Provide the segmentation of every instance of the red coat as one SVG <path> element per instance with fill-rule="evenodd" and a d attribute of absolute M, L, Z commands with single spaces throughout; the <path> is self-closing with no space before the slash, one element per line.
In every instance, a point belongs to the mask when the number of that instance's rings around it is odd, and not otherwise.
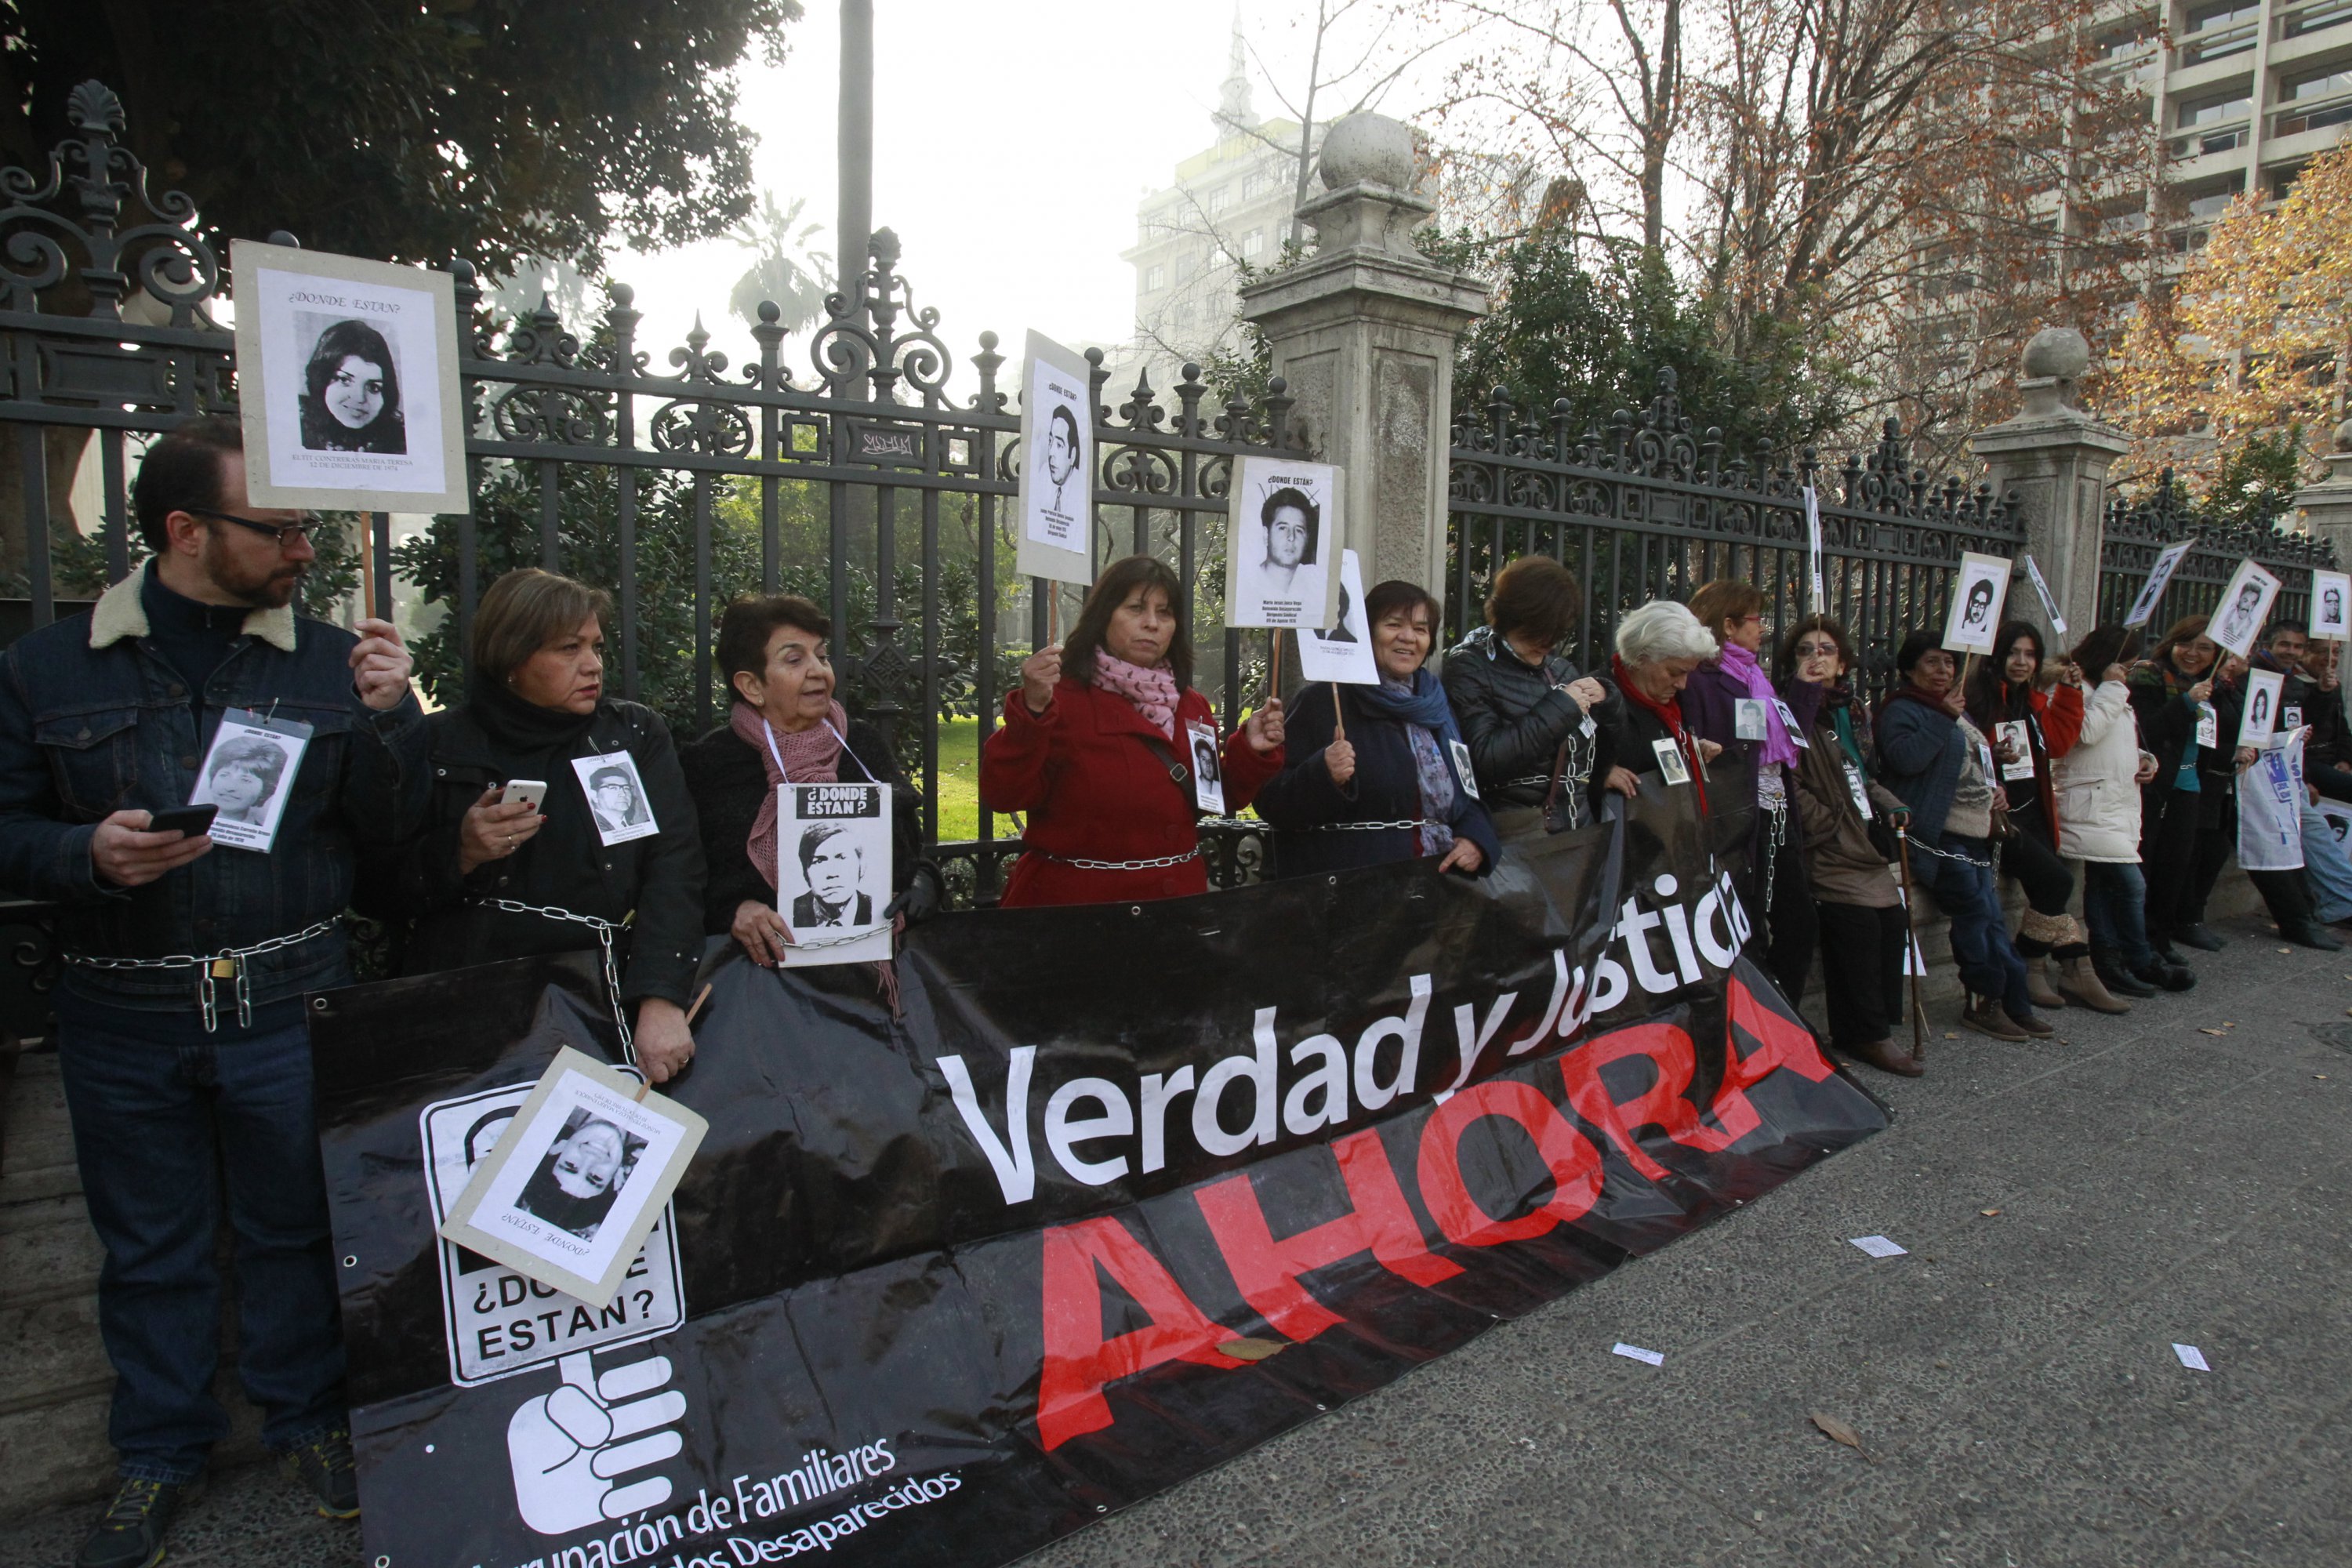
<path fill-rule="evenodd" d="M 1142 737 L 1158 740 L 1181 761 L 1189 761 L 1189 743 L 1171 743 L 1121 696 L 1064 678 L 1044 716 L 1032 715 L 1018 688 L 1006 697 L 1003 727 L 986 740 L 980 757 L 979 795 L 990 811 L 1026 813 L 1025 846 L 1010 876 L 1002 902 L 1003 907 L 1141 901 L 1202 893 L 1208 889 L 1205 863 L 1198 857 L 1169 867 L 1118 871 L 1081 868 L 1047 857 L 1129 861 L 1184 854 L 1199 843 L 1190 789 L 1181 792 Z M 1238 729 L 1223 743 L 1223 779 L 1226 811 L 1238 812 L 1284 767 L 1283 749 L 1257 754 Z M 1176 730 L 1181 742 L 1188 721 L 1214 725 L 1214 712 L 1205 697 L 1187 688 L 1179 698 Z"/>

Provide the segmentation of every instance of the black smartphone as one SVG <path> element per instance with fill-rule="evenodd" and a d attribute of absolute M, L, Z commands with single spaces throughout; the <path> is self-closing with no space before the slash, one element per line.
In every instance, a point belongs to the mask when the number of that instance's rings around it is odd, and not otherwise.
<path fill-rule="evenodd" d="M 147 832 L 179 831 L 192 837 L 206 832 L 216 816 L 219 807 L 215 803 L 184 806 L 153 813 Z"/>

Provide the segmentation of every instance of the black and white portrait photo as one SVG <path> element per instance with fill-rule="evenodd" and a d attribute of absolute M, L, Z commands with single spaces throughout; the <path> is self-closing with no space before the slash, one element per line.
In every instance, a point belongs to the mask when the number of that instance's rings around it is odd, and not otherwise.
<path fill-rule="evenodd" d="M 2347 609 L 2352 609 L 2352 575 L 2338 572 L 2315 571 L 2313 576 L 2312 609 L 2308 636 L 2313 641 L 2352 641 L 2352 620 L 2347 620 Z"/>
<path fill-rule="evenodd" d="M 1222 816 L 1225 809 L 1220 752 L 1216 729 L 1211 724 L 1189 723 L 1186 727 L 1191 754 L 1190 762 L 1195 787 L 1195 805 L 1204 814 Z"/>
<path fill-rule="evenodd" d="M 363 320 L 337 320 L 298 311 L 293 319 L 299 334 L 325 323 L 316 334 L 300 392 L 299 417 L 301 447 L 315 451 L 405 453 L 406 443 L 401 411 L 400 381 L 394 351 L 383 333 Z"/>
<path fill-rule="evenodd" d="M 1958 652 L 1991 653 L 2005 598 L 2011 563 L 2003 558 L 1968 552 L 1961 558 L 1943 638 L 1945 647 Z"/>
<path fill-rule="evenodd" d="M 234 247 L 237 390 L 245 429 L 248 498 L 257 506 L 414 511 L 468 512 L 472 502 L 462 453 L 464 405 L 459 394 L 455 289 L 449 273 L 239 240 Z"/>
<path fill-rule="evenodd" d="M 1340 578 L 1338 595 L 1339 614 L 1330 629 L 1303 631 L 1296 642 L 1303 679 L 1363 685 L 1377 683 L 1380 678 L 1370 642 L 1371 633 L 1364 607 L 1364 593 L 1357 552 L 1344 549 L 1340 555 Z"/>
<path fill-rule="evenodd" d="M 1228 520 L 1228 626 L 1331 630 L 1338 619 L 1339 584 L 1333 567 L 1342 542 L 1337 524 L 1336 471 L 1328 466 L 1245 458 L 1237 462 Z"/>
<path fill-rule="evenodd" d="M 783 958 L 786 965 L 846 963 L 889 956 L 890 921 L 886 911 L 894 887 L 888 794 L 882 784 L 840 783 L 779 785 L 777 907 L 792 934 Z"/>
<path fill-rule="evenodd" d="M 706 1120 L 617 1068 L 565 1046 L 471 1170 L 438 1232 L 445 1239 L 596 1306 L 602 1307 L 633 1261 L 707 1130 Z"/>
<path fill-rule="evenodd" d="M 2279 703 L 2285 678 L 2284 671 L 2254 668 L 2246 671 L 2246 700 L 2236 745 L 2259 751 L 2268 748 L 2278 731 Z"/>
<path fill-rule="evenodd" d="M 2167 546 L 2151 564 L 2150 570 L 2124 622 L 2127 626 L 2140 626 L 2147 625 L 2179 564 L 2194 546 L 2195 540 L 2186 540 Z"/>
<path fill-rule="evenodd" d="M 572 759 L 571 764 L 576 774 L 602 844 L 606 847 L 654 835 L 660 830 L 632 755 L 625 751 Z"/>
<path fill-rule="evenodd" d="M 2242 658 L 2249 656 L 2282 584 L 2279 579 L 2250 558 L 2242 562 L 2222 594 L 2213 616 L 2210 637 L 2220 647 Z"/>
<path fill-rule="evenodd" d="M 646 1148 L 646 1139 L 628 1137 L 618 1125 L 585 1109 L 575 1109 L 518 1195 L 515 1206 L 584 1240 L 593 1240 L 627 1181 L 635 1159 Z"/>
<path fill-rule="evenodd" d="M 795 849 L 805 890 L 793 900 L 788 921 L 795 931 L 859 930 L 874 924 L 876 900 L 866 880 L 861 843 L 847 824 L 823 820 L 802 829 Z"/>
<path fill-rule="evenodd" d="M 309 728 L 234 708 L 226 712 L 201 764 L 189 804 L 214 804 L 218 809 L 209 833 L 217 845 L 268 853 L 271 847 L 291 784 L 310 733 Z"/>
<path fill-rule="evenodd" d="M 1091 584 L 1093 577 L 1092 498 L 1094 466 L 1090 366 L 1081 356 L 1037 332 L 1030 331 L 1022 384 L 1019 490 L 1020 527 L 1015 536 L 1019 572 L 1056 581 Z"/>

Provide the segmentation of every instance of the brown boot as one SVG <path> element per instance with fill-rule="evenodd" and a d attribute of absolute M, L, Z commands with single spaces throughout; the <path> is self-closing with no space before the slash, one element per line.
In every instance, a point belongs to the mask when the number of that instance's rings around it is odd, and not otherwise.
<path fill-rule="evenodd" d="M 2131 1011 L 2129 1003 L 2112 994 L 2097 974 L 2089 957 L 2084 956 L 2062 959 L 2062 973 L 2055 985 L 2068 1001 L 2104 1014 L 2117 1015 Z"/>
<path fill-rule="evenodd" d="M 1961 1013 L 1958 1021 L 1962 1027 L 2010 1043 L 2022 1043 L 2031 1037 L 2004 1013 L 1997 998 L 1971 998 Z"/>
<path fill-rule="evenodd" d="M 1923 1075 L 1924 1066 L 1908 1048 L 1899 1046 L 1891 1038 L 1885 1038 L 1855 1047 L 1845 1054 L 1854 1059 L 1891 1074 L 1915 1078 Z"/>
<path fill-rule="evenodd" d="M 2004 1016 L 2012 1026 L 2027 1035 L 2035 1038 L 2045 1038 L 2055 1035 L 2054 1027 L 2041 1020 L 2029 1010 L 2024 1016 L 2004 1012 Z"/>
<path fill-rule="evenodd" d="M 2024 957 L 2030 999 L 2035 1007 L 2053 1010 L 2066 1005 L 2066 997 L 2053 987 L 2048 976 L 2046 955 Z"/>

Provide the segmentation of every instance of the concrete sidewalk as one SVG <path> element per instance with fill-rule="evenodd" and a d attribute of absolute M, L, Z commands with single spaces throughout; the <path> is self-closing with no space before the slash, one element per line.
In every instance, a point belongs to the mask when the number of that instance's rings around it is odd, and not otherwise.
<path fill-rule="evenodd" d="M 1738 1215 L 1284 1438 L 1038 1554 L 1035 1565 L 1493 1563 L 1821 1564 L 2340 1564 L 2352 1561 L 2352 955 L 2286 952 L 2253 921 L 2231 921 L 2225 953 L 2196 956 L 2201 987 L 2115 1019 L 2068 1010 L 2056 1040 L 2025 1047 L 1933 1034 L 1927 1079 L 1866 1080 L 1900 1115 L 1890 1131 L 1802 1176 Z M 357 1530 L 303 1518 L 298 1494 L 268 1469 L 230 1474 L 186 1517 L 171 1555 L 178 1564 L 358 1564 Z M 66 1563 L 95 1510 L 86 1507 L 22 1520 L 5 1530 L 0 1568 Z M 1851 1425 L 1868 1457 L 1829 1440 L 1808 1421 L 1816 1411 Z M 1846 1240 L 1878 1232 L 1911 1254 L 1874 1262 Z M 1618 1339 L 1665 1352 L 1655 1369 L 1608 1353 Z M 2201 1346 L 2212 1372 L 2182 1369 L 2173 1342 Z"/>

